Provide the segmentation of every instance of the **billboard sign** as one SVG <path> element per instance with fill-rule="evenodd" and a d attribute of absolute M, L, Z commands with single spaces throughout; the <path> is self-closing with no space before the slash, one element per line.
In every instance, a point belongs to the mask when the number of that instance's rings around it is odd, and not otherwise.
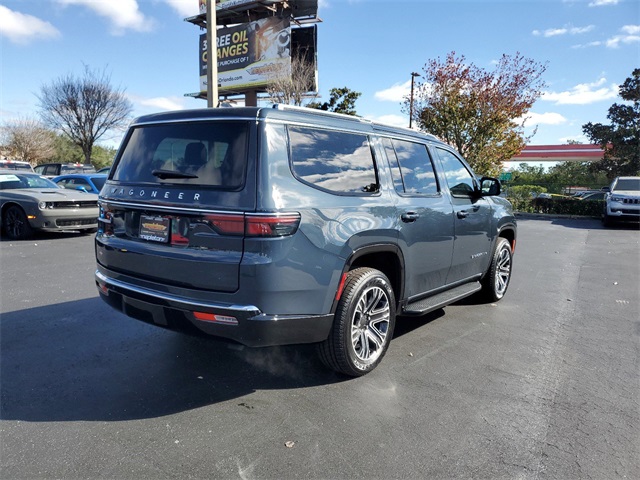
<path fill-rule="evenodd" d="M 216 0 L 216 10 L 231 9 L 238 7 L 248 6 L 251 4 L 257 4 L 256 0 Z M 199 0 L 199 10 L 200 14 L 206 14 L 206 8 L 207 0 Z M 278 3 L 279 0 L 263 0 L 260 4 L 269 4 Z"/>
<path fill-rule="evenodd" d="M 224 95 L 252 89 L 264 88 L 275 74 L 290 75 L 291 55 L 291 31 L 289 19 L 271 17 L 252 22 L 238 25 L 217 30 L 217 48 L 219 93 Z M 201 34 L 200 39 L 200 91 L 207 92 L 207 54 L 208 48 L 205 34 Z"/>
<path fill-rule="evenodd" d="M 216 11 L 222 19 L 229 15 L 235 16 L 239 13 L 253 9 L 258 8 L 267 12 L 272 13 L 272 8 L 278 4 L 287 4 L 289 8 L 293 11 L 296 18 L 301 17 L 316 17 L 318 9 L 318 0 L 288 0 L 288 3 L 281 0 L 216 0 Z M 207 0 L 199 0 L 199 15 L 206 15 L 206 10 Z"/>

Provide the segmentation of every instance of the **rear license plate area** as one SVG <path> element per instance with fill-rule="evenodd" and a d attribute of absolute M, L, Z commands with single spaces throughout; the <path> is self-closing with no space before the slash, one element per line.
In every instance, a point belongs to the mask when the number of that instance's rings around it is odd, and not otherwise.
<path fill-rule="evenodd" d="M 167 243 L 169 239 L 170 225 L 170 218 L 162 216 L 144 215 L 140 215 L 140 222 L 138 237 L 144 240 L 163 243 Z"/>

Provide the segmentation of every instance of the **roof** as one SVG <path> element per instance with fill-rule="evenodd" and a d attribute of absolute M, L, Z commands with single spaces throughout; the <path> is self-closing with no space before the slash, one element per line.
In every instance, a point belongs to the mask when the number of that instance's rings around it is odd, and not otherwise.
<path fill-rule="evenodd" d="M 287 122 L 300 122 L 321 127 L 351 129 L 371 133 L 375 131 L 383 134 L 402 135 L 441 144 L 444 144 L 432 135 L 406 128 L 387 125 L 375 122 L 356 116 L 305 107 L 300 107 L 278 104 L 267 107 L 203 108 L 199 109 L 170 111 L 146 115 L 136 118 L 130 126 L 170 122 L 203 121 L 215 119 L 235 120 L 260 119 L 270 119 Z"/>

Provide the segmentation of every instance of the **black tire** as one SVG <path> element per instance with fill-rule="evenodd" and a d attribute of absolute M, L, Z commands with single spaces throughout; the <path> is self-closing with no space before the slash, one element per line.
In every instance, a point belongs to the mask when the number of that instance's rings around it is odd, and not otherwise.
<path fill-rule="evenodd" d="M 337 307 L 334 322 L 329 337 L 318 346 L 319 355 L 324 364 L 335 371 L 354 377 L 361 376 L 373 370 L 380 362 L 386 353 L 393 334 L 396 312 L 395 299 L 392 287 L 387 277 L 379 271 L 371 268 L 358 268 L 348 273 L 342 294 Z"/>
<path fill-rule="evenodd" d="M 614 222 L 609 215 L 608 216 L 606 212 L 603 214 L 602 221 L 604 226 L 607 227 L 612 227 L 614 223 Z"/>
<path fill-rule="evenodd" d="M 492 302 L 498 301 L 503 298 L 510 283 L 513 261 L 511 245 L 507 239 L 503 238 L 498 238 L 489 269 L 486 275 L 482 281 L 483 288 L 482 293 L 485 299 Z"/>
<path fill-rule="evenodd" d="M 22 240 L 30 238 L 33 234 L 33 229 L 29 223 L 26 215 L 22 209 L 16 205 L 12 205 L 5 210 L 2 221 L 4 233 L 10 238 L 14 240 Z"/>

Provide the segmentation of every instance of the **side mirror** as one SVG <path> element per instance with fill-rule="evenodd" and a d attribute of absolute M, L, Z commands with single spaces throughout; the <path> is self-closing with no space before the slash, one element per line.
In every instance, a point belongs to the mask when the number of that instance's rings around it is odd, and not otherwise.
<path fill-rule="evenodd" d="M 480 196 L 496 196 L 500 195 L 501 191 L 501 185 L 498 179 L 490 177 L 482 177 L 480 180 Z"/>
<path fill-rule="evenodd" d="M 606 186 L 601 188 L 601 191 L 606 192 L 610 192 L 611 190 L 609 186 Z"/>
<path fill-rule="evenodd" d="M 79 185 L 79 186 L 76 187 L 75 190 L 81 191 L 85 193 L 89 193 L 88 192 L 84 186 Z"/>

